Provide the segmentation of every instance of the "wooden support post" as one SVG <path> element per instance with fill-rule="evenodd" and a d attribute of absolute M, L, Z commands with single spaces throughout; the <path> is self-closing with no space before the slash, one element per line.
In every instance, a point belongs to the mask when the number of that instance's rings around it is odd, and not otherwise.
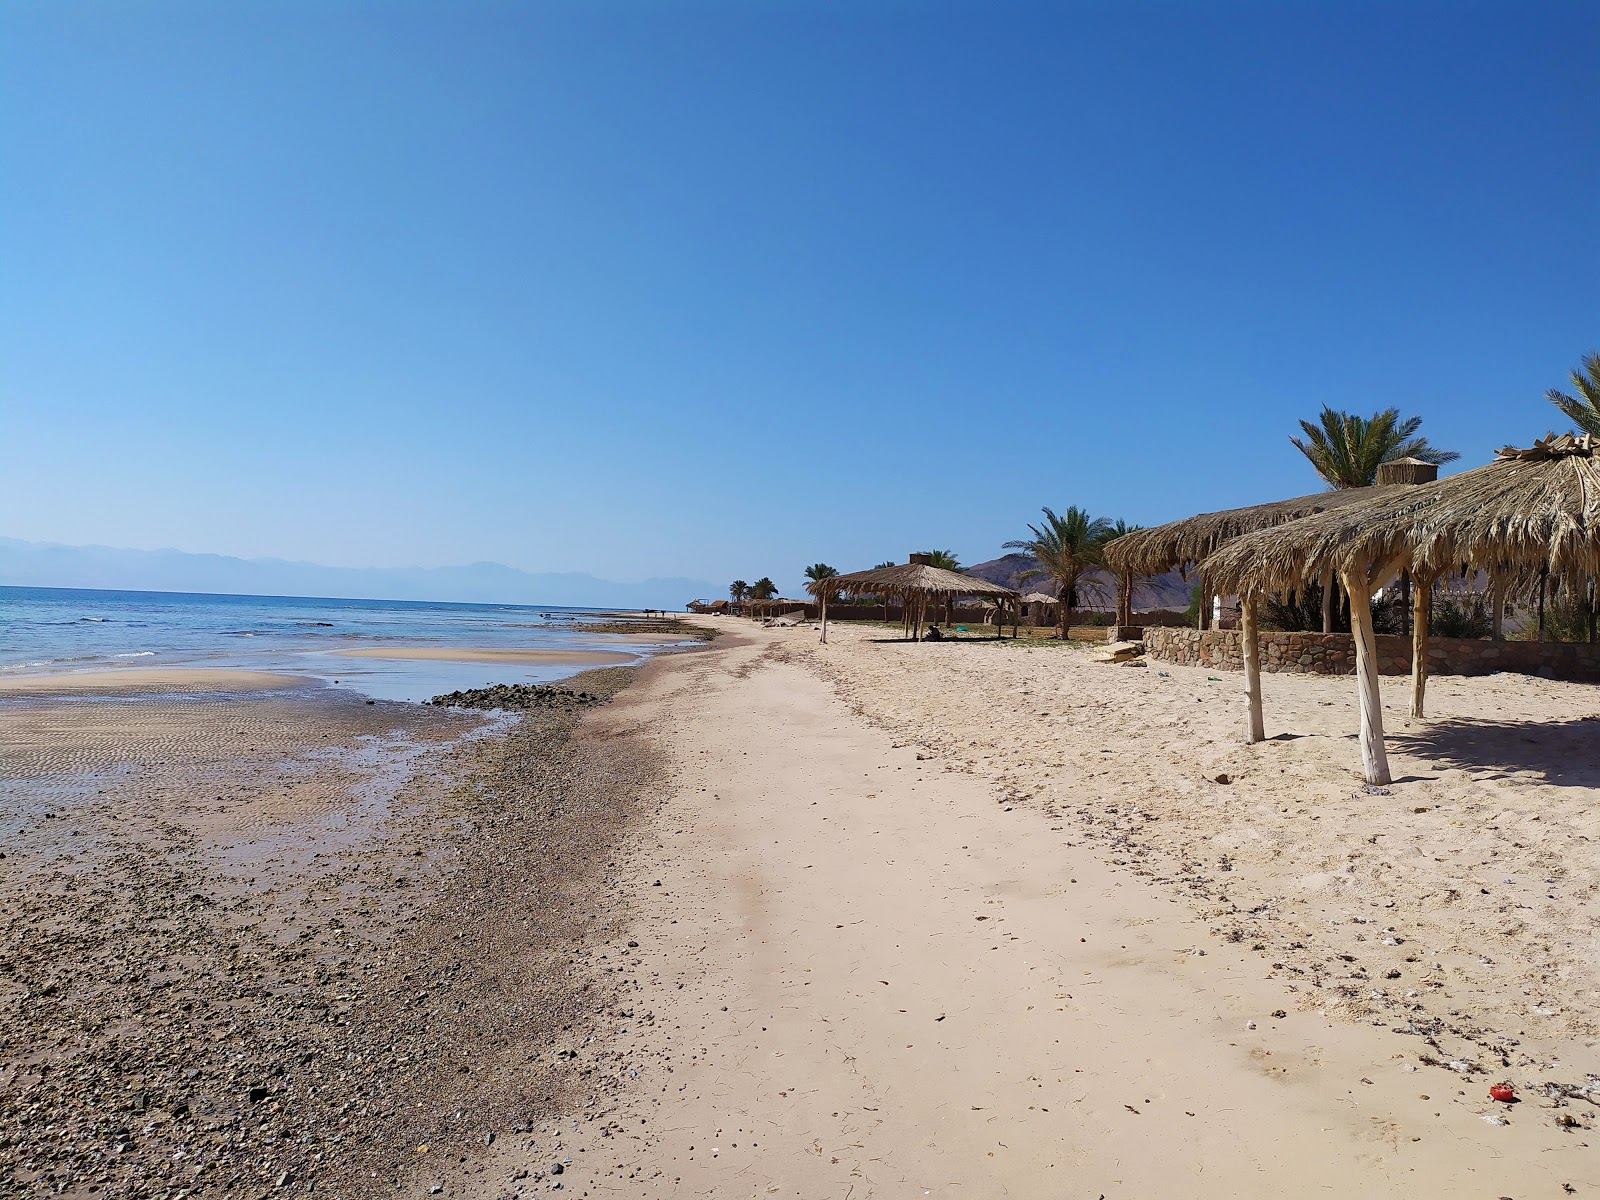
<path fill-rule="evenodd" d="M 1545 606 L 1548 577 L 1548 565 L 1541 567 L 1538 597 L 1538 635 L 1537 639 L 1541 644 L 1545 639 Z"/>
<path fill-rule="evenodd" d="M 1206 630 L 1209 613 L 1209 601 L 1204 575 L 1198 573 L 1196 578 L 1197 600 L 1197 630 Z"/>
<path fill-rule="evenodd" d="M 1329 567 L 1323 570 L 1320 581 L 1322 597 L 1322 633 L 1327 634 L 1333 633 L 1333 615 L 1335 578 L 1333 569 Z"/>
<path fill-rule="evenodd" d="M 1371 585 L 1366 564 L 1358 561 L 1353 568 L 1340 571 L 1340 578 L 1349 601 L 1352 635 L 1355 647 L 1360 717 L 1360 743 L 1364 778 L 1367 783 L 1377 785 L 1392 782 L 1384 744 L 1376 644 L 1370 605 Z"/>
<path fill-rule="evenodd" d="M 1260 651 L 1258 621 L 1259 595 L 1253 588 L 1248 588 L 1241 598 L 1241 640 L 1246 689 L 1247 713 L 1247 739 L 1251 744 L 1264 740 L 1264 729 L 1261 690 Z"/>
<path fill-rule="evenodd" d="M 820 641 L 826 644 L 828 594 L 825 589 L 819 593 L 820 611 Z"/>
<path fill-rule="evenodd" d="M 1428 674 L 1428 649 L 1430 629 L 1430 600 L 1434 578 L 1427 573 L 1416 573 L 1413 579 L 1412 610 L 1412 654 L 1413 660 L 1410 716 L 1420 718 L 1424 716 L 1424 700 Z"/>
<path fill-rule="evenodd" d="M 1491 636 L 1494 641 L 1503 641 L 1503 622 L 1505 603 L 1505 589 L 1504 576 L 1497 572 L 1491 575 L 1491 600 L 1492 604 L 1491 625 Z"/>

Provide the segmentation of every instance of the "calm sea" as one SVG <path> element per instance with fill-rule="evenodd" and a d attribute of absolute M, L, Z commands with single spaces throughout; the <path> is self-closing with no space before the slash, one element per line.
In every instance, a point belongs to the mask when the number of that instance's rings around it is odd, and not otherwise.
<path fill-rule="evenodd" d="M 643 657 L 653 647 L 613 643 L 603 635 L 583 635 L 566 628 L 586 610 L 531 606 L 8 587 L 0 587 L 0 677 L 133 666 L 217 667 L 289 672 L 308 675 L 383 699 L 423 700 L 440 692 L 495 683 L 547 682 L 575 672 L 571 666 L 393 660 L 332 656 L 334 650 L 391 644 L 493 648 L 616 649 Z"/>

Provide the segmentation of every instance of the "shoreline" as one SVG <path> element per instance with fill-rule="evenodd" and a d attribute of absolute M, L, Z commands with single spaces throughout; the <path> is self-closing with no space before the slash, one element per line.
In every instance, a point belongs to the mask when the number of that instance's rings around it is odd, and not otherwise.
<path fill-rule="evenodd" d="M 332 687 L 308 693 L 152 697 L 136 691 L 77 704 L 69 695 L 9 710 L 0 726 L 0 775 L 33 783 L 0 799 L 6 853 L 0 871 L 0 1119 L 14 1135 L 0 1180 L 15 1186 L 243 1190 L 316 1186 L 337 1195 L 392 1194 L 393 1180 L 595 1094 L 550 1048 L 553 1038 L 603 1036 L 613 1017 L 594 1008 L 610 980 L 590 964 L 583 946 L 611 928 L 604 861 L 655 777 L 648 746 L 590 745 L 571 736 L 579 715 L 557 711 L 493 718 L 404 703 L 374 703 Z M 603 668 L 576 677 L 588 691 L 612 695 L 632 678 L 633 668 Z"/>
<path fill-rule="evenodd" d="M 1563 1093 L 1600 1065 L 1589 1021 L 1600 1009 L 1581 945 L 1565 941 L 1547 990 L 1519 989 L 1532 938 L 1567 939 L 1592 912 L 1595 868 L 1571 859 L 1537 881 L 1571 911 L 1539 910 L 1537 932 L 1513 935 L 1513 837 L 1534 856 L 1587 830 L 1590 775 L 1550 782 L 1441 764 L 1437 737 L 1453 705 L 1471 714 L 1502 695 L 1535 714 L 1584 704 L 1587 692 L 1516 680 L 1437 680 L 1441 721 L 1398 733 L 1420 755 L 1394 796 L 1363 796 L 1347 778 L 1341 681 L 1271 681 L 1289 738 L 1246 749 L 1235 738 L 1236 697 L 1199 671 L 1131 672 L 1066 648 L 884 644 L 846 627 L 820 647 L 810 631 L 721 626 L 714 645 L 566 681 L 614 697 L 607 707 L 493 719 L 321 692 L 83 705 L 63 744 L 125 745 L 126 719 L 154 723 L 142 753 L 163 767 L 141 783 L 75 751 L 85 791 L 27 819 L 59 859 L 45 875 L 28 849 L 0 863 L 0 887 L 17 905 L 2 944 L 18 965 L 0 989 L 39 1047 L 68 1044 L 41 1031 L 109 1029 L 48 939 L 71 945 L 144 1037 L 97 1051 L 92 1031 L 67 1061 L 143 1101 L 80 1129 L 84 1171 L 156 1169 L 175 1142 L 209 1147 L 200 1182 L 269 1188 L 281 1174 L 339 1195 L 515 1196 L 553 1189 L 620 1199 L 714 1195 L 1090 1194 L 1278 1197 L 1334 1186 L 1374 1196 L 1553 1195 L 1597 1186 L 1594 1095 Z M 36 1057 L 8 1056 L 0 1102 L 57 1104 L 56 1128 L 87 1120 Z M 1449 841 L 1492 863 L 1503 897 L 1419 900 L 1436 877 L 1477 878 Z M 1432 850 L 1425 865 L 1373 844 L 1405 828 Z M 174 1075 L 224 1017 L 233 1031 L 197 1057 L 198 1083 Z M 247 1135 L 266 1114 L 288 1132 L 267 1152 Z M 1484 1093 L 1500 1077 L 1515 1079 L 1522 1103 L 1497 1107 Z M 87 896 L 66 886 L 97 862 L 105 876 Z M 1498 919 L 1493 965 L 1472 957 Z M 239 759 L 237 728 L 264 753 Z M 18 735 L 0 724 L 0 765 Z M 48 704 L 37 728 L 61 736 Z"/>
<path fill-rule="evenodd" d="M 366 647 L 329 651 L 329 657 L 482 663 L 521 664 L 586 667 L 620 665 L 637 661 L 637 656 L 629 652 L 581 649 L 398 646 L 394 647 Z"/>

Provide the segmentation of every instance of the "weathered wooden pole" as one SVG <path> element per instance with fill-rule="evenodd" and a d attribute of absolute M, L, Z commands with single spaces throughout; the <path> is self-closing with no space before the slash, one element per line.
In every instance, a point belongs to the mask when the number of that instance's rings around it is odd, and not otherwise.
<path fill-rule="evenodd" d="M 1251 744 L 1265 740 L 1262 706 L 1259 631 L 1258 625 L 1259 593 L 1253 588 L 1247 588 L 1241 599 L 1241 644 L 1246 687 L 1247 715 L 1247 739 Z"/>
<path fill-rule="evenodd" d="M 826 644 L 827 622 L 828 593 L 825 589 L 819 592 L 820 612 L 820 641 Z"/>
<path fill-rule="evenodd" d="M 1545 606 L 1548 575 L 1548 564 L 1541 567 L 1538 597 L 1538 640 L 1541 644 L 1545 639 Z"/>
<path fill-rule="evenodd" d="M 1434 576 L 1419 572 L 1415 577 L 1412 598 L 1412 678 L 1410 715 L 1415 718 L 1424 717 L 1424 700 L 1428 674 L 1428 649 L 1430 630 L 1430 600 Z"/>
<path fill-rule="evenodd" d="M 1340 571 L 1340 580 L 1348 597 L 1353 641 L 1356 653 L 1356 670 L 1360 716 L 1360 744 L 1364 778 L 1367 783 L 1377 785 L 1392 782 L 1384 744 L 1376 643 L 1370 607 L 1371 586 L 1367 564 L 1360 561 Z"/>
<path fill-rule="evenodd" d="M 1333 617 L 1335 577 L 1333 568 L 1329 567 L 1323 570 L 1320 580 L 1322 605 L 1322 633 L 1327 634 L 1333 633 Z"/>
<path fill-rule="evenodd" d="M 1491 625 L 1491 636 L 1494 641 L 1503 641 L 1503 620 L 1505 604 L 1505 584 L 1503 574 L 1496 572 L 1491 575 L 1491 600 L 1492 604 Z"/>

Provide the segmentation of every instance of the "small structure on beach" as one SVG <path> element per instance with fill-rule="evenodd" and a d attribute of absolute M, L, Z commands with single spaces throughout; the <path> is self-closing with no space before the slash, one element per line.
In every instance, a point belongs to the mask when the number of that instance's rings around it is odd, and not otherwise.
<path fill-rule="evenodd" d="M 1121 574 L 1157 575 L 1175 568 L 1189 569 L 1235 538 L 1273 528 L 1359 501 L 1376 491 L 1372 487 L 1325 491 L 1306 496 L 1198 515 L 1132 532 L 1106 543 L 1105 556 L 1109 565 Z M 1218 589 L 1201 570 L 1198 581 L 1200 586 L 1199 625 L 1204 628 L 1212 610 L 1207 596 Z M 1325 633 L 1329 617 L 1325 608 Z"/>
<path fill-rule="evenodd" d="M 906 564 L 837 575 L 807 583 L 807 590 L 820 602 L 821 640 L 826 641 L 828 599 L 845 592 L 893 597 L 901 600 L 902 619 L 908 638 L 918 640 L 922 637 L 930 601 L 942 599 L 950 602 L 961 596 L 985 597 L 994 601 L 998 610 L 995 623 L 998 637 L 1006 609 L 1011 611 L 1014 637 L 1019 619 L 1021 597 L 1014 589 L 972 576 L 931 566 L 928 555 L 913 553 Z"/>
<path fill-rule="evenodd" d="M 1535 572 L 1543 585 L 1552 577 L 1584 582 L 1590 590 L 1600 571 L 1600 468 L 1590 434 L 1546 438 L 1525 449 L 1505 447 L 1490 464 L 1437 481 L 1367 489 L 1359 500 L 1230 541 L 1200 564 L 1207 577 L 1240 595 L 1249 741 L 1264 738 L 1260 690 L 1259 609 L 1267 593 L 1294 591 L 1332 573 L 1349 596 L 1356 656 L 1363 774 L 1369 783 L 1389 783 L 1390 773 L 1385 751 L 1370 598 L 1379 586 L 1400 571 L 1408 571 L 1413 584 L 1412 716 L 1422 717 L 1427 676 L 1428 625 L 1427 604 L 1434 582 L 1452 570 L 1477 568 L 1490 574 L 1498 608 L 1506 579 Z"/>

